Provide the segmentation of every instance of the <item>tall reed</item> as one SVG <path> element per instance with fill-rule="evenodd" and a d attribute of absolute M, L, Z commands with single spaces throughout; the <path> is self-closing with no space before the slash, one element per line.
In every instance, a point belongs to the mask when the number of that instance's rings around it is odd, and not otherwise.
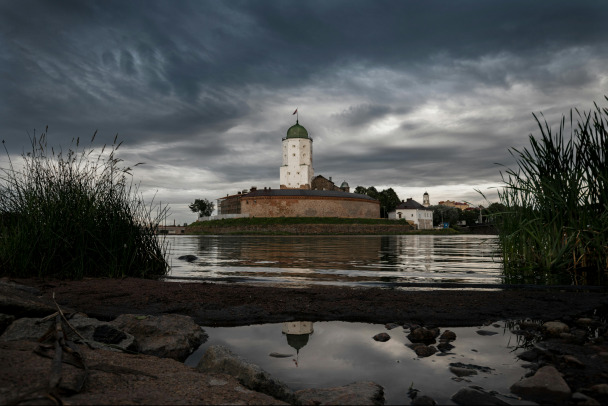
<path fill-rule="evenodd" d="M 0 274 L 23 277 L 30 276 L 78 279 L 85 277 L 152 277 L 165 275 L 168 269 L 165 259 L 166 243 L 156 237 L 156 228 L 166 215 L 166 209 L 158 209 L 154 218 L 152 203 L 146 205 L 131 179 L 131 168 L 121 166 L 121 160 L 114 156 L 121 144 L 114 141 L 107 151 L 105 145 L 97 155 L 93 147 L 94 135 L 88 148 L 81 148 L 79 139 L 74 140 L 66 153 L 61 148 L 57 151 L 47 145 L 47 135 L 45 131 L 40 136 L 31 138 L 31 151 L 22 154 L 22 165 L 14 167 L 5 145 L 9 166 L 0 170 Z"/>
<path fill-rule="evenodd" d="M 577 121 L 575 126 L 571 110 L 569 122 L 569 136 L 567 132 L 567 120 L 563 116 L 557 131 L 534 115 L 540 130 L 540 137 L 529 136 L 530 148 L 519 150 L 514 148 L 509 151 L 516 158 L 517 168 L 501 173 L 504 186 L 499 192 L 500 202 L 506 206 L 505 211 L 496 217 L 503 257 L 506 282 L 545 283 L 599 284 L 608 283 L 608 109 L 595 105 L 595 109 L 588 112 L 576 111 Z"/>

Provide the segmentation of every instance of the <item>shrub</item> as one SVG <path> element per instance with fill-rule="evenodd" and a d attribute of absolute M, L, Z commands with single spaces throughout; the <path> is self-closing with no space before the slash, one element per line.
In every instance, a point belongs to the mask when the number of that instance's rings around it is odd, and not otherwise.
<path fill-rule="evenodd" d="M 573 126 L 573 112 L 570 113 L 570 136 L 566 137 L 566 118 L 562 118 L 559 128 L 554 133 L 545 120 L 544 125 L 534 116 L 539 126 L 541 135 L 538 139 L 530 134 L 530 150 L 511 149 L 511 153 L 517 160 L 517 170 L 508 169 L 503 177 L 504 187 L 499 193 L 500 202 L 505 206 L 504 211 L 495 215 L 502 249 L 505 274 L 508 282 L 604 284 L 608 281 L 608 109 L 596 106 L 594 111 L 579 113 L 577 125 Z"/>
<path fill-rule="evenodd" d="M 23 277 L 33 276 L 78 279 L 85 277 L 153 277 L 165 275 L 168 269 L 165 259 L 166 243 L 155 235 L 157 226 L 166 215 L 166 209 L 158 208 L 156 218 L 152 218 L 153 206 L 145 204 L 131 178 L 131 168 L 120 167 L 121 160 L 114 155 L 122 143 L 116 144 L 117 137 L 106 152 L 106 145 L 94 156 L 93 136 L 89 147 L 81 149 L 79 139 L 73 140 L 67 153 L 48 148 L 46 132 L 31 140 L 31 151 L 21 155 L 24 164 L 14 167 L 5 145 L 9 166 L 0 170 L 0 274 Z"/>

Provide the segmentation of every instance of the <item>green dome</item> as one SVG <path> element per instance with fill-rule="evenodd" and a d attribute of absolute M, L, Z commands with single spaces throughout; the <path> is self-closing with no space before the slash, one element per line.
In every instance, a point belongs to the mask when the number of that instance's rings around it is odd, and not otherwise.
<path fill-rule="evenodd" d="M 286 138 L 308 138 L 308 133 L 306 129 L 297 122 L 295 122 L 297 123 L 288 129 Z"/>
<path fill-rule="evenodd" d="M 348 188 L 349 186 L 349 184 L 345 181 L 343 181 L 340 187 L 341 188 Z"/>

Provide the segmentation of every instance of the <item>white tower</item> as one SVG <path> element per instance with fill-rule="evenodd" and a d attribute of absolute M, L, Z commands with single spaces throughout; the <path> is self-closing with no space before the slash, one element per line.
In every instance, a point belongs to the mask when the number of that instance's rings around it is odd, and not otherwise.
<path fill-rule="evenodd" d="M 312 179 L 314 175 L 314 170 L 312 166 L 312 139 L 309 138 L 307 130 L 297 122 L 296 124 L 288 129 L 286 137 L 282 139 L 283 149 L 283 154 L 282 165 L 280 169 L 280 189 L 310 189 Z"/>
<path fill-rule="evenodd" d="M 423 195 L 423 205 L 424 207 L 428 207 L 430 206 L 429 195 L 425 190 L 425 193 Z"/>

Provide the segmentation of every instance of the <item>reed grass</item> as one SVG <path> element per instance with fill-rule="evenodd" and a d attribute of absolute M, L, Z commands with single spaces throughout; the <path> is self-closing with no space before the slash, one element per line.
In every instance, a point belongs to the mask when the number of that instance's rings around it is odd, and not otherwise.
<path fill-rule="evenodd" d="M 501 173 L 504 186 L 499 192 L 499 200 L 507 209 L 494 216 L 499 232 L 499 239 L 503 256 L 506 283 L 526 283 L 549 284 L 560 283 L 605 285 L 608 281 L 608 109 L 594 104 L 595 108 L 588 112 L 571 111 L 569 120 L 563 117 L 557 129 L 552 129 L 547 122 L 534 115 L 540 131 L 540 137 L 529 136 L 530 147 L 519 150 L 514 148 L 509 151 L 516 158 L 517 168 Z"/>
<path fill-rule="evenodd" d="M 94 134 L 88 147 L 81 147 L 79 139 L 73 140 L 67 152 L 48 147 L 46 131 L 39 136 L 31 138 L 31 151 L 22 154 L 22 165 L 14 166 L 5 145 L 9 166 L 0 170 L 0 274 L 19 277 L 52 277 L 72 279 L 87 277 L 155 277 L 165 275 L 168 269 L 165 259 L 166 243 L 156 236 L 156 227 L 166 216 L 166 208 L 153 208 L 152 203 L 146 204 L 133 183 L 130 168 L 121 166 L 122 160 L 115 155 L 120 145 L 115 137 L 111 147 L 104 146 L 100 152 L 93 147 Z"/>

